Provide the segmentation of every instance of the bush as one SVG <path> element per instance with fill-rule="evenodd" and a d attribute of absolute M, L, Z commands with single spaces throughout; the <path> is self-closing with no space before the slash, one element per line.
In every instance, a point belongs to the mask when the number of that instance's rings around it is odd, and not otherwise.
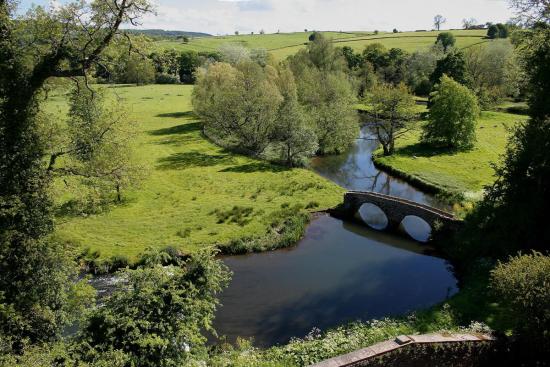
<path fill-rule="evenodd" d="M 507 263 L 499 263 L 491 273 L 491 289 L 503 302 L 510 320 L 514 322 L 514 331 L 519 337 L 523 350 L 528 349 L 538 354 L 544 351 L 550 351 L 550 257 L 537 252 L 511 257 Z"/>
<path fill-rule="evenodd" d="M 177 76 L 163 73 L 159 74 L 156 74 L 156 83 L 159 84 L 179 84 L 179 79 Z"/>
<path fill-rule="evenodd" d="M 479 109 L 476 96 L 466 87 L 456 82 L 447 76 L 443 76 L 440 81 L 440 84 L 436 87 L 436 91 L 432 93 L 431 98 L 432 105 L 429 114 L 429 121 L 423 128 L 422 141 L 447 148 L 467 149 L 472 147 L 476 139 L 476 121 L 479 114 Z"/>

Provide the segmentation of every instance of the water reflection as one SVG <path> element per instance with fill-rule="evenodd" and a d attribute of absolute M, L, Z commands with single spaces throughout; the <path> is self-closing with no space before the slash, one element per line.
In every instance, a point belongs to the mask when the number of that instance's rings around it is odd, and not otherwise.
<path fill-rule="evenodd" d="M 328 216 L 323 216 L 313 222 L 308 228 L 305 238 L 294 248 L 267 253 L 228 257 L 223 260 L 235 272 L 229 288 L 220 296 L 223 307 L 219 309 L 215 322 L 216 330 L 233 342 L 237 336 L 253 337 L 256 345 L 265 346 L 287 342 L 292 336 L 303 337 L 314 327 L 325 329 L 358 319 L 364 320 L 402 314 L 440 302 L 456 291 L 456 282 L 445 260 L 425 254 L 427 248 L 404 239 L 381 232 L 372 231 L 363 226 L 343 222 Z"/>
<path fill-rule="evenodd" d="M 357 213 L 360 219 L 366 224 L 370 227 L 377 230 L 385 230 L 388 226 L 388 219 L 384 211 L 377 206 L 373 204 L 369 203 L 364 203 L 360 208 Z"/>
<path fill-rule="evenodd" d="M 427 242 L 430 238 L 432 230 L 430 225 L 426 221 L 419 217 L 415 216 L 406 216 L 401 223 L 399 227 L 401 231 L 408 234 L 412 238 L 417 241 L 422 242 Z"/>
<path fill-rule="evenodd" d="M 436 207 L 442 208 L 446 208 L 445 204 L 440 202 L 430 195 L 424 193 L 408 184 L 404 181 L 391 176 L 376 168 L 372 160 L 372 153 L 378 148 L 379 144 L 374 135 L 369 130 L 369 126 L 364 126 L 361 130 L 360 136 L 352 147 L 344 154 L 335 156 L 317 157 L 311 161 L 311 165 L 314 171 L 347 189 L 361 191 L 372 191 L 403 198 Z"/>

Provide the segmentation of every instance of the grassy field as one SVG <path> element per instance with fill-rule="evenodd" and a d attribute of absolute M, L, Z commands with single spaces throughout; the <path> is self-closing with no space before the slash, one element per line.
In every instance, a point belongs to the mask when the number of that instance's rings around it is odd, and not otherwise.
<path fill-rule="evenodd" d="M 283 59 L 304 47 L 310 33 L 300 32 L 294 33 L 255 35 L 223 36 L 196 38 L 191 39 L 187 44 L 177 41 L 164 40 L 155 42 L 154 47 L 158 50 L 169 49 L 203 51 L 214 51 L 224 44 L 238 44 L 250 48 L 261 48 L 266 49 L 272 53 L 276 59 Z M 433 31 L 425 32 L 405 32 L 396 34 L 390 33 L 380 33 L 376 35 L 371 32 L 355 32 L 351 33 L 329 32 L 322 32 L 326 37 L 332 39 L 337 47 L 350 46 L 358 52 L 362 51 L 367 44 L 379 42 L 390 48 L 401 48 L 409 52 L 427 48 L 435 43 L 437 36 L 440 32 Z M 485 30 L 459 30 L 451 31 L 457 38 L 457 47 L 462 48 L 490 41 L 484 38 L 486 34 Z"/>
<path fill-rule="evenodd" d="M 206 140 L 201 134 L 201 128 L 191 111 L 190 98 L 193 86 L 167 85 L 152 85 L 143 87 L 117 86 L 109 89 L 118 94 L 131 109 L 131 117 L 140 125 L 137 139 L 138 159 L 150 166 L 150 173 L 140 189 L 127 193 L 127 201 L 103 214 L 84 217 L 58 217 L 57 236 L 80 246 L 100 251 L 101 256 L 126 255 L 132 260 L 149 246 L 159 248 L 169 245 L 175 246 L 188 253 L 204 246 L 227 243 L 232 240 L 249 236 L 260 236 L 265 234 L 275 215 L 283 207 L 299 204 L 322 209 L 337 205 L 342 199 L 343 190 L 312 172 L 304 169 L 286 169 L 225 151 Z M 52 97 L 47 106 L 48 111 L 61 115 L 67 110 L 64 96 Z"/>
<path fill-rule="evenodd" d="M 415 131 L 397 142 L 395 155 L 388 157 L 384 157 L 379 154 L 376 158 L 377 163 L 400 172 L 404 175 L 436 187 L 446 192 L 463 194 L 466 199 L 475 200 L 481 197 L 483 187 L 494 182 L 493 170 L 490 163 L 498 163 L 507 146 L 508 129 L 518 123 L 526 120 L 526 116 L 508 113 L 484 111 L 478 121 L 477 134 L 477 143 L 472 150 L 459 152 L 441 151 L 420 143 L 420 130 Z"/>

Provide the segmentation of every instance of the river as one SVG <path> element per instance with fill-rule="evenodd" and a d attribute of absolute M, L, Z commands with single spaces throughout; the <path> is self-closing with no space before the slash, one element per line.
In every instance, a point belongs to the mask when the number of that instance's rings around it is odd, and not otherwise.
<path fill-rule="evenodd" d="M 363 225 L 349 223 L 323 214 L 311 222 L 304 237 L 295 247 L 266 253 L 224 257 L 224 261 L 234 273 L 231 283 L 221 296 L 222 305 L 217 312 L 215 323 L 216 330 L 233 342 L 237 336 L 254 339 L 255 345 L 264 347 L 288 342 L 291 337 L 303 337 L 314 328 L 325 329 L 353 321 L 400 315 L 441 302 L 457 291 L 457 285 L 450 266 L 446 261 L 431 254 L 428 247 L 406 238 L 373 230 Z M 372 153 L 378 146 L 366 126 L 352 148 L 343 155 L 314 158 L 311 167 L 321 175 L 350 190 L 371 190 L 442 208 L 446 206 L 429 195 L 377 169 L 372 162 Z M 404 230 L 418 239 L 427 239 L 422 222 L 406 224 Z M 376 213 L 365 213 L 366 222 Z"/>

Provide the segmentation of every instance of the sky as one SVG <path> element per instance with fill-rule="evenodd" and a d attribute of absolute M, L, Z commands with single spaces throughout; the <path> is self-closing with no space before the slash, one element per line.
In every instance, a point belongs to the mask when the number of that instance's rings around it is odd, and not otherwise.
<path fill-rule="evenodd" d="M 480 24 L 488 22 L 504 22 L 513 16 L 506 0 L 155 0 L 157 14 L 145 17 L 140 28 L 149 28 L 203 32 L 213 34 L 231 34 L 237 31 L 242 33 L 257 32 L 263 29 L 267 33 L 312 30 L 356 31 L 390 31 L 394 28 L 404 31 L 433 28 L 433 17 L 437 14 L 443 15 L 447 20 L 443 28 L 461 28 L 463 18 L 475 18 Z M 19 10 L 23 11 L 32 4 L 48 6 L 49 0 L 21 0 Z"/>

